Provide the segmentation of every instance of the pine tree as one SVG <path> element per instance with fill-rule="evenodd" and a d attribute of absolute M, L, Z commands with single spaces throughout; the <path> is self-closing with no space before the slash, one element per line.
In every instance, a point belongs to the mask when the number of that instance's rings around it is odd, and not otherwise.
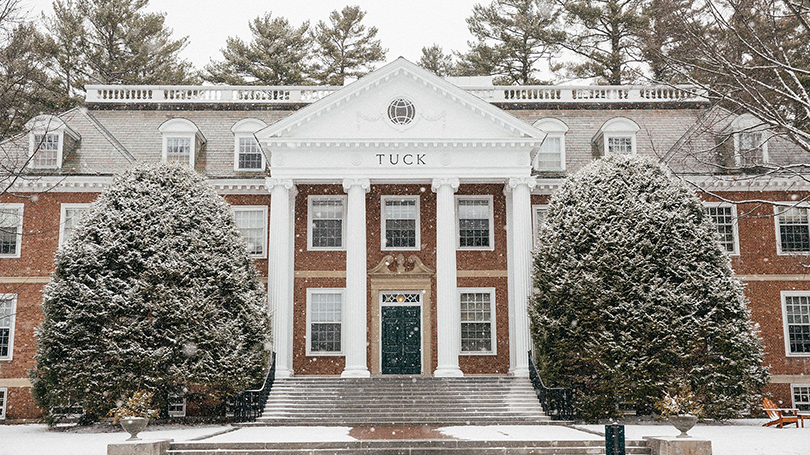
<path fill-rule="evenodd" d="M 73 236 L 56 254 L 54 273 L 43 294 L 44 321 L 38 331 L 36 367 L 32 372 L 33 390 L 38 404 L 48 412 L 64 406 L 81 406 L 89 417 L 104 415 L 116 402 L 138 390 L 152 391 L 164 404 L 167 396 L 189 386 L 202 387 L 216 399 L 256 384 L 266 367 L 267 354 L 263 349 L 269 331 L 264 290 L 227 203 L 192 170 L 179 164 L 152 164 L 136 166 L 116 178 L 84 215 Z"/>
<path fill-rule="evenodd" d="M 305 22 L 298 28 L 293 27 L 286 18 L 281 17 L 271 18 L 271 12 L 254 19 L 249 25 L 253 38 L 249 44 L 236 37 L 229 37 L 222 52 L 224 60 L 220 62 L 213 62 L 206 67 L 207 77 L 210 82 L 240 85 L 250 84 L 267 85 L 295 85 L 304 83 L 310 70 L 311 43 L 309 39 L 309 23 Z"/>
<path fill-rule="evenodd" d="M 454 66 L 451 55 L 444 54 L 442 47 L 435 43 L 432 45 L 421 49 L 422 54 L 418 63 L 419 66 L 441 77 L 445 77 L 453 73 L 454 73 Z"/>
<path fill-rule="evenodd" d="M 714 226 L 696 196 L 686 186 L 670 177 L 662 166 L 645 158 L 614 156 L 594 162 L 569 178 L 553 197 L 539 239 L 534 261 L 534 283 L 536 291 L 531 304 L 532 331 L 541 376 L 549 384 L 574 388 L 577 395 L 577 409 L 587 420 L 620 416 L 620 406 L 627 403 L 643 413 L 651 411 L 653 405 L 669 387 L 689 386 L 701 401 L 708 418 L 734 418 L 754 404 L 769 375 L 762 365 L 762 344 L 755 335 L 742 285 L 733 273 Z"/>
<path fill-rule="evenodd" d="M 328 24 L 322 21 L 318 22 L 313 33 L 313 38 L 316 45 L 316 63 L 314 75 L 319 82 L 331 85 L 343 85 L 346 77 L 360 77 L 374 70 L 374 64 L 384 60 L 387 50 L 382 47 L 380 41 L 375 38 L 378 32 L 376 27 L 367 28 L 361 23 L 366 13 L 357 6 L 346 6 L 340 11 L 335 10 L 330 15 Z"/>

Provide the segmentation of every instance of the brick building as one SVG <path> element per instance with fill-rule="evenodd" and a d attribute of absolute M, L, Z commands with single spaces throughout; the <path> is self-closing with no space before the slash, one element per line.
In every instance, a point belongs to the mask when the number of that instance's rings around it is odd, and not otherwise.
<path fill-rule="evenodd" d="M 773 375 L 770 391 L 785 404 L 810 408 L 810 317 L 810 218 L 803 202 L 810 196 L 810 184 L 798 175 L 755 176 L 732 169 L 757 170 L 756 164 L 789 164 L 801 161 L 803 151 L 744 116 L 732 116 L 687 90 L 664 87 L 492 87 L 487 79 L 441 80 L 401 58 L 346 87 L 90 87 L 85 105 L 56 116 L 40 116 L 29 121 L 28 132 L 3 143 L 6 159 L 19 164 L 29 159 L 28 173 L 0 197 L 0 404 L 0 420 L 36 418 L 40 413 L 32 401 L 27 371 L 34 366 L 35 328 L 41 323 L 41 291 L 51 271 L 54 253 L 69 236 L 81 213 L 116 174 L 135 161 L 182 161 L 197 169 L 231 204 L 261 274 L 268 279 L 278 376 L 418 374 L 448 377 L 481 374 L 527 375 L 530 344 L 526 303 L 530 290 L 532 234 L 564 175 L 607 153 L 635 153 L 658 157 L 700 188 L 738 275 L 742 278 L 767 349 L 766 360 Z M 769 202 L 794 203 L 779 208 Z"/>

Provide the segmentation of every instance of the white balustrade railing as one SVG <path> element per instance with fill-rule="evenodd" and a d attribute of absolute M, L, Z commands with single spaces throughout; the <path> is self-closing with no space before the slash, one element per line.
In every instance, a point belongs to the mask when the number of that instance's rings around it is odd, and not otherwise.
<path fill-rule="evenodd" d="M 151 103 L 212 103 L 275 104 L 315 102 L 343 88 L 338 86 L 135 86 L 113 85 L 91 85 L 87 87 L 86 101 L 92 103 L 122 103 L 126 104 Z M 543 104 L 564 103 L 651 103 L 697 101 L 707 101 L 706 91 L 692 86 L 493 86 L 463 86 L 462 89 L 488 102 L 501 103 L 539 103 Z"/>

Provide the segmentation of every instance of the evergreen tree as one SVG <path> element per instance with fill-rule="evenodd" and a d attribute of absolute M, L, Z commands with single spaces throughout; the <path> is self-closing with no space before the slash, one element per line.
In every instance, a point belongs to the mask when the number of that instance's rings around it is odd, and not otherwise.
<path fill-rule="evenodd" d="M 768 373 L 761 365 L 763 353 L 760 340 L 755 336 L 741 282 L 734 276 L 729 259 L 719 243 L 716 228 L 691 190 L 668 175 L 662 166 L 645 158 L 614 156 L 594 162 L 569 178 L 552 199 L 535 254 L 534 269 L 535 295 L 531 304 L 532 331 L 541 377 L 550 384 L 574 388 L 580 415 L 589 420 L 620 415 L 620 405 L 625 403 L 647 413 L 669 387 L 689 386 L 702 403 L 707 417 L 723 419 L 736 416 L 757 402 L 759 390 L 766 384 Z"/>
<path fill-rule="evenodd" d="M 360 77 L 375 69 L 374 64 L 384 60 L 387 50 L 382 47 L 380 41 L 375 38 L 378 32 L 376 27 L 367 28 L 361 23 L 366 13 L 357 6 L 346 6 L 340 11 L 335 10 L 330 15 L 328 24 L 322 21 L 318 22 L 313 33 L 316 48 L 315 52 L 317 60 L 314 71 L 314 75 L 319 82 L 331 85 L 343 85 L 346 77 Z"/>
<path fill-rule="evenodd" d="M 451 55 L 444 54 L 442 47 L 437 44 L 433 44 L 432 46 L 426 47 L 422 47 L 422 54 L 418 63 L 419 66 L 441 77 L 445 77 L 453 73 L 454 73 L 454 66 Z"/>
<path fill-rule="evenodd" d="M 491 71 L 485 75 L 501 75 L 507 78 L 508 83 L 525 85 L 536 83 L 537 62 L 541 59 L 551 57 L 555 51 L 560 34 L 553 31 L 551 27 L 556 20 L 555 8 L 539 0 L 493 0 L 489 6 L 475 4 L 472 14 L 467 20 L 469 30 L 478 41 L 470 44 L 470 51 L 462 59 L 465 63 L 466 72 L 476 72 L 483 74 L 491 63 Z M 479 66 L 476 62 L 485 63 Z"/>
<path fill-rule="evenodd" d="M 249 25 L 253 38 L 249 44 L 236 37 L 227 37 L 226 46 L 222 51 L 224 61 L 211 63 L 206 67 L 207 77 L 210 82 L 240 85 L 250 84 L 265 85 L 295 85 L 304 83 L 309 70 L 309 62 L 311 47 L 309 36 L 309 23 L 305 22 L 298 28 L 293 27 L 286 18 L 281 17 L 271 18 L 271 12 L 254 19 Z"/>
<path fill-rule="evenodd" d="M 116 178 L 84 215 L 70 240 L 57 252 L 54 273 L 43 294 L 44 321 L 38 331 L 36 369 L 31 372 L 36 401 L 46 412 L 65 406 L 81 406 L 90 417 L 102 416 L 125 396 L 139 390 L 153 391 L 163 405 L 168 395 L 190 385 L 205 387 L 216 399 L 256 384 L 266 367 L 266 353 L 262 350 L 269 331 L 264 290 L 227 203 L 192 170 L 179 164 L 138 165 Z"/>

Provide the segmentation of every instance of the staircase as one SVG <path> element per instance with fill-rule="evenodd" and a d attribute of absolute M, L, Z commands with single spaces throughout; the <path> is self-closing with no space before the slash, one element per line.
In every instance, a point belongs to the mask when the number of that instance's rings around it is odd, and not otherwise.
<path fill-rule="evenodd" d="M 171 444 L 169 455 L 340 455 L 530 455 L 585 455 L 605 453 L 604 442 L 596 440 L 582 441 L 472 441 L 445 439 L 435 440 L 375 440 L 346 442 L 284 443 L 257 442 L 253 443 L 218 443 L 192 442 Z M 649 455 L 651 452 L 644 441 L 626 441 L 626 454 Z"/>
<path fill-rule="evenodd" d="M 424 425 L 453 425 L 536 424 L 551 423 L 550 419 L 544 414 L 530 382 L 525 379 L 510 377 L 482 377 L 444 378 L 399 376 L 362 379 L 307 377 L 275 380 L 263 413 L 255 422 L 243 425 L 348 426 Z"/>

